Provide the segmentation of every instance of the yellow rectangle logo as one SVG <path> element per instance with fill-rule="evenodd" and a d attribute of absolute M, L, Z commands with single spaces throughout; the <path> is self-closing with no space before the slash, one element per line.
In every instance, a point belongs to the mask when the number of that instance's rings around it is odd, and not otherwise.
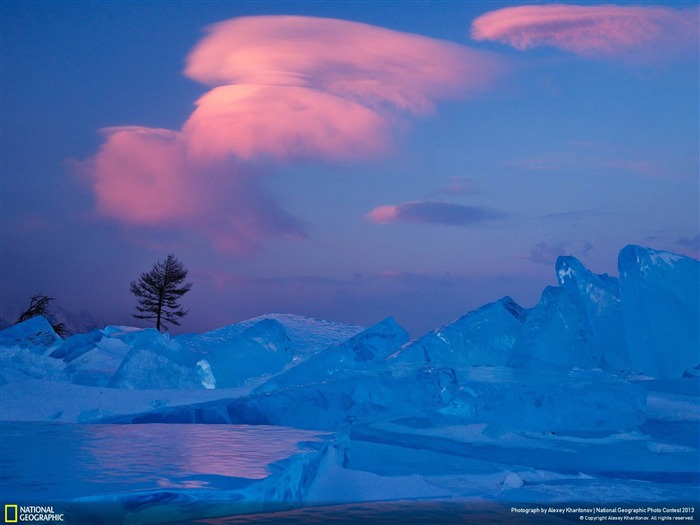
<path fill-rule="evenodd" d="M 5 523 L 18 523 L 18 504 L 6 504 L 4 507 L 4 519 Z"/>

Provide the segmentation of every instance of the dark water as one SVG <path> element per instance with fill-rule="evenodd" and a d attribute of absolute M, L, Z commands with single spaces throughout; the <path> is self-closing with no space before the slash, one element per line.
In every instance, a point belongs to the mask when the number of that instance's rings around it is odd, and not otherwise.
<path fill-rule="evenodd" d="M 25 422 L 1 422 L 0 427 L 0 483 L 3 501 L 30 501 L 37 502 L 133 491 L 175 489 L 226 488 L 234 478 L 261 479 L 269 474 L 268 465 L 299 452 L 299 442 L 319 440 L 321 435 L 316 432 L 269 426 L 223 425 L 83 425 Z"/>

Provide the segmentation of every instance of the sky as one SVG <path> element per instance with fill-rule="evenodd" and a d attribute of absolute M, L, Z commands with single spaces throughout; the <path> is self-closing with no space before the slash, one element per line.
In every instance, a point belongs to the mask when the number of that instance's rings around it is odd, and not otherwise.
<path fill-rule="evenodd" d="M 55 298 L 55 306 L 107 323 L 146 326 L 130 316 L 137 306 L 128 284 L 172 252 L 186 265 L 193 287 L 181 302 L 189 312 L 173 333 L 205 331 L 267 313 L 282 312 L 369 326 L 393 315 L 415 338 L 507 294 L 524 307 L 535 306 L 544 287 L 556 284 L 554 265 L 558 255 L 576 255 L 593 272 L 617 275 L 617 253 L 628 243 L 699 257 L 700 249 L 698 6 L 696 2 L 576 3 L 473 1 L 244 1 L 72 2 L 4 1 L 1 5 L 0 314 L 11 321 L 38 292 Z"/>

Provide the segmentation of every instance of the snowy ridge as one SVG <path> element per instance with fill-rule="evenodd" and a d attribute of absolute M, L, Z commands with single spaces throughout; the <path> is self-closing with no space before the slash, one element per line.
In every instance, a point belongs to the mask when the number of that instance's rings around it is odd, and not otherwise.
<path fill-rule="evenodd" d="M 358 326 L 290 314 L 271 313 L 253 318 L 225 327 L 220 328 L 200 335 L 195 334 L 178 336 L 177 339 L 185 346 L 197 344 L 192 339 L 207 338 L 213 343 L 223 342 L 243 332 L 247 329 L 260 322 L 267 319 L 279 322 L 284 328 L 290 340 L 290 348 L 295 356 L 302 357 L 332 345 L 337 344 L 348 339 L 366 328 Z"/>

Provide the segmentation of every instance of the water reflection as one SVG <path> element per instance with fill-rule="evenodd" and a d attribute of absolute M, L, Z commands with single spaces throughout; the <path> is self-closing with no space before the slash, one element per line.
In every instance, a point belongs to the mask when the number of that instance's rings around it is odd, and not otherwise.
<path fill-rule="evenodd" d="M 33 497 L 60 498 L 167 487 L 176 488 L 223 488 L 234 478 L 260 479 L 267 476 L 269 464 L 287 457 L 299 451 L 299 443 L 303 441 L 318 441 L 323 437 L 317 432 L 277 427 L 234 425 L 189 425 L 167 424 L 132 425 L 75 425 L 40 423 L 1 423 L 2 457 L 0 461 L 0 481 L 6 498 L 13 499 Z"/>

